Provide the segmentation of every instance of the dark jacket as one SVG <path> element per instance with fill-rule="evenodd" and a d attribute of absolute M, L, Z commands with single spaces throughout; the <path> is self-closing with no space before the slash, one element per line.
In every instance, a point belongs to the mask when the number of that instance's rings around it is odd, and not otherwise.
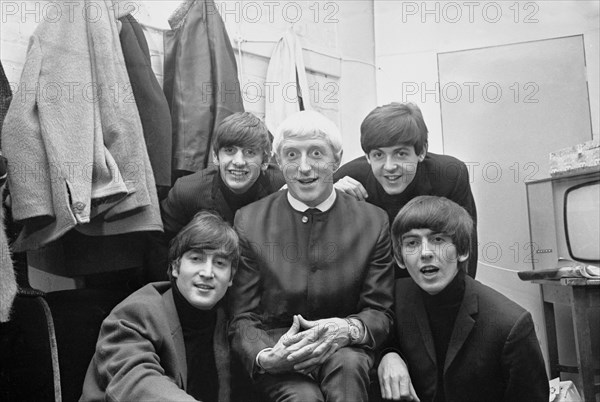
<path fill-rule="evenodd" d="M 498 292 L 465 275 L 465 292 L 453 329 L 444 364 L 444 390 L 447 401 L 466 402 L 502 401 L 507 402 L 547 402 L 549 397 L 549 386 L 544 362 L 530 313 Z M 395 334 L 399 349 L 407 364 L 416 393 L 422 402 L 433 401 L 437 385 L 437 366 L 435 349 L 421 290 L 410 277 L 396 281 L 395 298 L 396 317 Z"/>
<path fill-rule="evenodd" d="M 427 153 L 425 159 L 418 164 L 416 175 L 404 192 L 398 195 L 388 195 L 376 179 L 365 156 L 353 160 L 343 165 L 334 175 L 334 180 L 336 181 L 346 176 L 350 176 L 361 183 L 365 188 L 369 196 L 366 201 L 383 209 L 388 213 L 390 225 L 401 208 L 410 200 L 421 195 L 431 195 L 445 197 L 455 202 L 467 210 L 474 222 L 474 229 L 471 237 L 472 241 L 469 258 L 468 273 L 471 277 L 476 277 L 478 250 L 477 227 L 477 215 L 475 203 L 471 190 L 467 166 L 463 162 L 451 156 Z"/>
<path fill-rule="evenodd" d="M 217 212 L 228 222 L 233 224 L 235 213 L 226 202 L 221 189 L 221 180 L 218 168 L 215 164 L 206 169 L 178 179 L 166 198 L 161 204 L 162 217 L 167 239 L 172 237 L 191 220 L 196 213 L 202 210 L 212 210 Z M 262 173 L 255 183 L 258 187 L 255 197 L 250 202 L 263 198 L 281 188 L 285 183 L 282 173 L 276 166 L 270 165 L 266 172 Z"/>
<path fill-rule="evenodd" d="M 129 100 L 135 102 L 140 116 L 147 150 L 157 186 L 171 188 L 171 154 L 172 128 L 170 111 L 166 98 L 152 69 L 151 61 L 148 44 L 143 31 L 136 19 L 130 15 L 120 18 L 122 28 L 119 36 L 126 66 L 132 89 L 122 88 L 133 92 L 133 99 Z"/>
<path fill-rule="evenodd" d="M 12 97 L 12 91 L 8 80 L 5 74 L 3 66 L 0 61 L 0 133 L 2 129 L 2 124 L 8 110 Z M 1 148 L 1 142 L 0 144 L 0 150 Z"/>
<path fill-rule="evenodd" d="M 229 332 L 233 352 L 239 357 L 248 374 L 252 375 L 256 356 L 260 350 L 273 346 L 291 325 L 294 313 L 311 320 L 333 317 L 355 316 L 363 321 L 375 349 L 388 337 L 392 323 L 393 268 L 390 249 L 389 226 L 384 212 L 374 206 L 356 201 L 353 197 L 339 191 L 332 209 L 307 218 L 305 214 L 293 209 L 287 199 L 287 191 L 280 191 L 237 211 L 235 223 L 242 245 L 242 257 L 231 289 L 232 319 Z"/>
<path fill-rule="evenodd" d="M 196 401 L 185 392 L 187 383 L 187 366 L 183 333 L 169 282 L 158 282 L 147 285 L 134 293 L 118 305 L 103 322 L 97 344 L 95 354 L 88 368 L 80 401 Z M 219 402 L 228 402 L 230 398 L 229 348 L 226 337 L 226 322 L 224 311 L 219 310 L 215 329 L 214 344 L 219 383 Z"/>
<path fill-rule="evenodd" d="M 170 105 L 173 124 L 173 170 L 198 171 L 207 167 L 211 153 L 210 147 L 214 130 L 224 118 L 236 112 L 244 111 L 235 57 L 226 29 L 213 0 L 186 0 L 169 20 L 172 30 L 164 33 L 164 92 Z"/>

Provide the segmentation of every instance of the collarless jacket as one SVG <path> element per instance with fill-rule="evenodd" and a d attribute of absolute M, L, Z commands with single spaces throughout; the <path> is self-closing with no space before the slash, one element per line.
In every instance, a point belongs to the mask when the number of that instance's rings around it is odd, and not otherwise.
<path fill-rule="evenodd" d="M 334 205 L 328 211 L 311 215 L 297 211 L 290 206 L 286 191 L 280 191 L 237 211 L 235 226 L 241 239 L 242 255 L 231 291 L 232 319 L 230 327 L 230 338 L 233 352 L 239 357 L 248 373 L 252 375 L 256 356 L 260 350 L 273 346 L 291 325 L 294 313 L 311 320 L 325 318 L 355 316 L 363 322 L 370 338 L 370 348 L 377 348 L 388 335 L 392 324 L 391 310 L 394 280 L 387 218 L 382 210 L 338 191 Z"/>

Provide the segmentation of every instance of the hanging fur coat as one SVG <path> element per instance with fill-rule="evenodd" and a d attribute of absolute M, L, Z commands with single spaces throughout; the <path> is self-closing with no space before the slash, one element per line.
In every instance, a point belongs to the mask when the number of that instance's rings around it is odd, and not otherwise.
<path fill-rule="evenodd" d="M 7 171 L 6 161 L 3 158 L 0 162 L 0 323 L 8 321 L 10 317 L 10 311 L 16 294 L 17 288 L 11 256 L 8 245 L 8 241 L 4 226 L 4 212 L 2 192 L 3 192 Z M 11 100 L 12 95 L 10 87 L 1 63 L 0 64 L 0 131 L 7 110 Z"/>

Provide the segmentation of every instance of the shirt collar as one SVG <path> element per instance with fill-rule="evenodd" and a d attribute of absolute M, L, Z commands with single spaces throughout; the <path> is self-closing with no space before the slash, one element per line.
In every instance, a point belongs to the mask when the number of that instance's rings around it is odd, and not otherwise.
<path fill-rule="evenodd" d="M 328 198 L 318 205 L 312 208 L 315 208 L 322 212 L 325 212 L 332 208 L 337 196 L 335 189 L 332 189 L 332 191 Z M 301 201 L 294 198 L 288 190 L 287 194 L 287 198 L 292 208 L 300 212 L 304 212 L 311 207 L 310 207 Z"/>

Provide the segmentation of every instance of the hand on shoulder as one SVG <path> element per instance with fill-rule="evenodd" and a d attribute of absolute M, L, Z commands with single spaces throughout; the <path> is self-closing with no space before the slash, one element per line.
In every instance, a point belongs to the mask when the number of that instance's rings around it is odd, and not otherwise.
<path fill-rule="evenodd" d="M 362 184 L 358 181 L 349 176 L 346 176 L 334 183 L 334 188 L 344 192 L 354 197 L 360 201 L 364 201 L 369 196 L 366 190 Z"/>

